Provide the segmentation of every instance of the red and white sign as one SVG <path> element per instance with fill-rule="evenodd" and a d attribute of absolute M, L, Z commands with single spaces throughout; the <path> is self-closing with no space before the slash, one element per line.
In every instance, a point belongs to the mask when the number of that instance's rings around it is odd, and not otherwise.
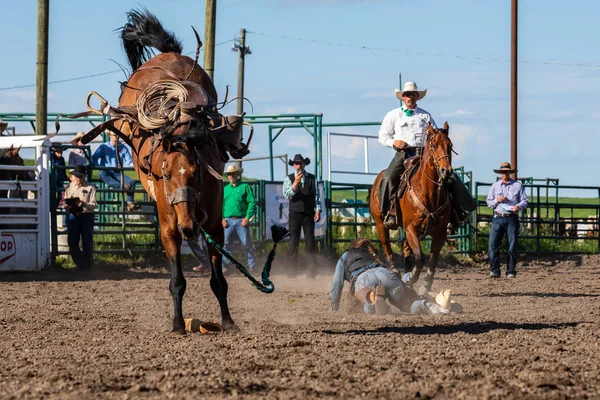
<path fill-rule="evenodd" d="M 14 237 L 12 234 L 2 233 L 0 236 L 0 264 L 2 264 L 8 260 L 16 255 L 16 246 Z"/>

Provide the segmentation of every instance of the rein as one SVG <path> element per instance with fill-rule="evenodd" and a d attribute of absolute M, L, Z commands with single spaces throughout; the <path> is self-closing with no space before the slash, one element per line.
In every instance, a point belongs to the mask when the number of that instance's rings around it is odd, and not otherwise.
<path fill-rule="evenodd" d="M 440 199 L 443 183 L 438 162 L 442 159 L 451 157 L 448 153 L 436 159 L 431 148 L 431 143 L 428 147 L 428 153 L 430 153 L 429 159 L 431 159 L 433 163 L 439 178 L 437 181 L 432 178 L 426 173 L 424 163 L 422 163 L 419 167 L 420 172 L 430 181 L 436 186 L 437 197 L 436 202 L 437 207 L 434 211 L 430 211 L 423 203 L 415 193 L 414 188 L 411 183 L 409 178 L 407 182 L 408 186 L 408 191 L 413 202 L 426 217 L 426 228 L 424 231 L 424 235 L 429 229 L 430 223 L 433 223 L 436 219 L 438 214 L 449 205 L 450 202 L 447 190 L 444 202 L 440 206 Z"/>

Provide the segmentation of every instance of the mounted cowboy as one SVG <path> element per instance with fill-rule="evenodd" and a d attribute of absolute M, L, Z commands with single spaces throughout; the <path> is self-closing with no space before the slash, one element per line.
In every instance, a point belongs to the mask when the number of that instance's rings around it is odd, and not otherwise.
<path fill-rule="evenodd" d="M 380 199 L 381 213 L 385 216 L 384 225 L 390 229 L 397 229 L 402 223 L 401 210 L 398 204 L 397 192 L 403 175 L 406 170 L 405 161 L 411 158 L 422 154 L 426 139 L 426 132 L 430 123 L 434 129 L 438 129 L 430 113 L 417 106 L 417 101 L 423 99 L 427 93 L 427 89 L 420 90 L 415 82 L 406 82 L 401 90 L 395 89 L 395 96 L 405 104 L 387 113 L 380 128 L 378 141 L 385 146 L 393 148 L 396 152 L 381 181 Z M 455 172 L 448 182 L 447 188 L 451 196 L 451 202 L 454 210 L 451 223 L 456 228 L 467 219 L 471 211 L 475 210 L 476 205 L 468 190 L 462 183 Z"/>

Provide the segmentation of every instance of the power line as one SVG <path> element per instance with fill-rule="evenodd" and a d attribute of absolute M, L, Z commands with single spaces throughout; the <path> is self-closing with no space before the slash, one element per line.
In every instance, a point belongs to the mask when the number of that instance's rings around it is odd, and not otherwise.
<path fill-rule="evenodd" d="M 363 50 L 378 51 L 402 53 L 414 55 L 461 59 L 471 59 L 485 61 L 504 62 L 508 62 L 511 60 L 491 57 L 473 56 L 457 55 L 437 53 L 432 53 L 417 51 L 413 51 L 402 49 L 398 49 L 375 47 L 360 45 L 348 44 L 297 37 L 293 37 L 282 35 L 276 35 L 252 31 L 248 31 L 246 32 L 262 36 L 320 44 L 343 47 L 357 48 Z M 550 65 L 595 68 L 600 68 L 600 64 L 577 63 L 548 61 L 523 61 L 523 63 L 531 64 Z"/>
<path fill-rule="evenodd" d="M 76 77 L 59 80 L 53 81 L 48 82 L 48 85 L 52 84 L 63 83 L 74 81 L 87 79 L 111 74 L 115 73 L 122 72 L 122 69 L 115 70 L 109 71 L 93 74 Z M 37 84 L 29 84 L 25 85 L 20 85 L 9 87 L 0 88 L 0 91 L 6 91 L 10 90 L 26 88 L 35 87 Z M 234 41 L 234 38 L 226 41 L 219 43 L 214 46 L 222 45 Z M 187 55 L 195 54 L 195 51 L 193 52 L 184 53 Z"/>

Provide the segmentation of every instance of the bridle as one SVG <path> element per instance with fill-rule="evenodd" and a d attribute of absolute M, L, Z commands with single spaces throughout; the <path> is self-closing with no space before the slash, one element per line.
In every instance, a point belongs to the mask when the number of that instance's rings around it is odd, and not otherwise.
<path fill-rule="evenodd" d="M 445 158 L 450 158 L 452 154 L 448 153 L 436 158 L 433 149 L 433 145 L 431 142 L 435 136 L 439 134 L 438 131 L 432 135 L 429 135 L 427 148 L 428 148 L 429 157 L 432 161 L 436 170 L 438 177 L 437 181 L 430 177 L 426 172 L 424 168 L 421 169 L 426 178 L 439 187 L 443 184 L 443 175 L 441 171 L 441 167 L 439 165 L 439 161 Z"/>

